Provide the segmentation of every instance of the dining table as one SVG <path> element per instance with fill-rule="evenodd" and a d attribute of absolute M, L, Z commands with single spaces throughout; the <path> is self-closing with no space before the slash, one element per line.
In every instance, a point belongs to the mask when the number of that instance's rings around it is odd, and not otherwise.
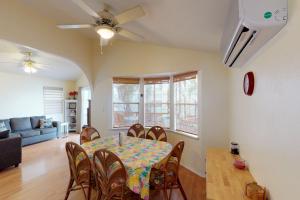
<path fill-rule="evenodd" d="M 172 149 L 171 143 L 154 140 L 125 136 L 121 137 L 117 135 L 112 135 L 114 136 L 104 137 L 85 143 L 81 145 L 86 152 L 92 161 L 94 152 L 100 149 L 105 149 L 110 151 L 117 155 L 123 163 L 125 167 L 127 174 L 127 185 L 129 189 L 138 194 L 139 194 L 142 199 L 148 200 L 150 195 L 150 175 L 152 167 L 157 167 L 165 161 L 167 157 L 170 153 Z"/>

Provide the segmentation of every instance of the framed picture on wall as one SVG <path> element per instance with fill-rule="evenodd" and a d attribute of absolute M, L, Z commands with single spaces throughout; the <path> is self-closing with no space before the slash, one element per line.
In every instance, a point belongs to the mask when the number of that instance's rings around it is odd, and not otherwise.
<path fill-rule="evenodd" d="M 69 103 L 69 109 L 76 109 L 76 103 Z"/>

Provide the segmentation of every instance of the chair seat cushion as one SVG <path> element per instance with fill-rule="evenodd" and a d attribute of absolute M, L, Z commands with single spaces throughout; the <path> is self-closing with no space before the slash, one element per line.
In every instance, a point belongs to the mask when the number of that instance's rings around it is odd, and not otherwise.
<path fill-rule="evenodd" d="M 56 133 L 57 132 L 57 128 L 55 127 L 51 127 L 53 128 L 48 128 L 40 129 L 41 133 L 42 134 L 47 134 L 55 132 Z"/>
<path fill-rule="evenodd" d="M 41 131 L 40 133 L 40 130 L 28 130 L 26 131 L 20 131 L 19 134 L 24 138 L 36 136 L 40 135 Z"/>

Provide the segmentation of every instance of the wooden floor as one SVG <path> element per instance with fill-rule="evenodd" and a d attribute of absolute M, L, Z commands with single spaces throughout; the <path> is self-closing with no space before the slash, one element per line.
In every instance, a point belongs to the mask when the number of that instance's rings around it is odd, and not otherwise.
<path fill-rule="evenodd" d="M 17 168 L 11 168 L 0 172 L 0 200 L 48 200 L 63 200 L 69 177 L 69 172 L 66 154 L 65 151 L 65 142 L 70 141 L 79 142 L 79 136 L 74 134 L 67 137 L 69 138 L 63 139 L 53 140 L 29 146 L 23 148 L 23 157 L 22 164 Z M 184 168 L 181 168 L 180 173 L 180 178 L 189 200 L 204 200 L 205 180 Z M 68 200 L 79 200 L 84 199 L 82 194 L 79 190 L 71 193 Z M 174 191 L 171 199 L 178 200 L 182 199 L 180 192 Z M 157 200 L 163 199 L 161 194 L 157 193 L 152 193 L 150 199 Z"/>

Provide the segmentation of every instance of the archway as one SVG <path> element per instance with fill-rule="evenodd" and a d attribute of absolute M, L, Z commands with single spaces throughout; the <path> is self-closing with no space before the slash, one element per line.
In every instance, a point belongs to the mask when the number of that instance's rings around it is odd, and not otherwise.
<path fill-rule="evenodd" d="M 87 77 L 80 67 L 75 63 L 68 59 L 42 51 L 38 49 L 10 42 L 4 40 L 0 40 L 0 76 L 2 80 L 2 91 L 4 91 L 6 98 L 3 98 L 0 107 L 3 107 L 0 118 L 8 118 L 46 115 L 46 117 L 51 118 L 55 120 L 69 123 L 69 129 L 79 132 L 82 126 L 87 124 L 87 106 L 91 96 L 91 88 L 90 83 Z M 71 102 L 77 105 L 72 109 L 68 107 Z M 77 95 L 72 96 L 75 90 Z"/>

